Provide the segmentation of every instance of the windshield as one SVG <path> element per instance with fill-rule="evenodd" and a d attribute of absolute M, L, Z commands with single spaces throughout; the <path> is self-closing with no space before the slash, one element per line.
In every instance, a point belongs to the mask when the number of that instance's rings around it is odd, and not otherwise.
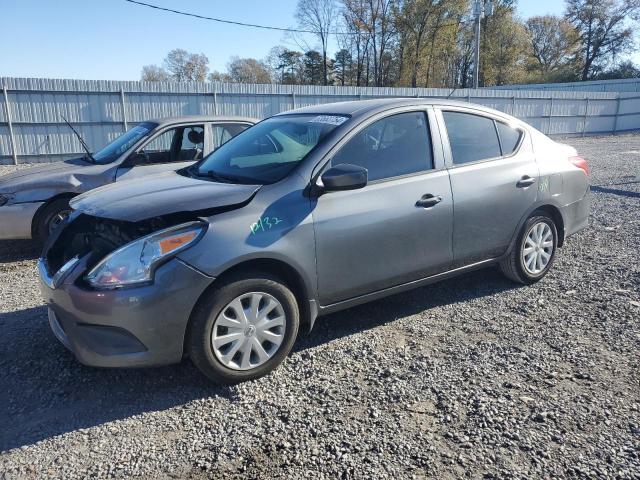
<path fill-rule="evenodd" d="M 149 122 L 145 122 L 133 127 L 100 150 L 92 155 L 97 164 L 107 164 L 113 162 L 142 138 L 154 129 L 157 125 Z"/>
<path fill-rule="evenodd" d="M 272 117 L 252 127 L 223 145 L 208 156 L 198 166 L 196 174 L 200 176 L 208 176 L 220 181 L 255 184 L 268 184 L 276 182 L 287 176 L 324 138 L 349 118 L 342 116 L 306 114 Z"/>

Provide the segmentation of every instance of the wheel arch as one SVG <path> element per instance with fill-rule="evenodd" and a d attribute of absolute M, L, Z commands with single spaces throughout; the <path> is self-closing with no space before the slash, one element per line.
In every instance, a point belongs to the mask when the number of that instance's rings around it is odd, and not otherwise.
<path fill-rule="evenodd" d="M 565 236 L 565 229 L 564 220 L 561 212 L 558 207 L 551 204 L 544 204 L 536 207 L 533 211 L 542 211 L 548 214 L 553 220 L 556 225 L 558 238 L 558 247 L 562 247 L 564 242 Z"/>
<path fill-rule="evenodd" d="M 556 225 L 558 237 L 558 247 L 562 247 L 565 237 L 565 223 L 560 209 L 558 206 L 548 202 L 543 201 L 532 205 L 522 217 L 517 226 L 513 234 L 509 247 L 503 256 L 507 256 L 515 246 L 519 234 L 523 226 L 527 220 L 536 211 L 542 211 L 551 217 Z"/>
<path fill-rule="evenodd" d="M 46 200 L 38 209 L 34 215 L 32 221 L 31 228 L 32 238 L 35 238 L 37 225 L 38 225 L 41 219 L 43 213 L 46 208 L 54 202 L 63 199 L 67 199 L 69 200 L 80 194 L 78 193 L 68 192 L 64 192 L 55 195 Z"/>
<path fill-rule="evenodd" d="M 186 342 L 192 318 L 199 306 L 212 291 L 225 282 L 248 272 L 255 272 L 268 274 L 277 277 L 291 290 L 297 300 L 300 311 L 300 324 L 307 332 L 311 330 L 318 315 L 317 305 L 301 273 L 293 266 L 282 260 L 271 258 L 254 258 L 242 261 L 229 267 L 216 277 L 200 296 L 192 309 L 185 337 Z"/>

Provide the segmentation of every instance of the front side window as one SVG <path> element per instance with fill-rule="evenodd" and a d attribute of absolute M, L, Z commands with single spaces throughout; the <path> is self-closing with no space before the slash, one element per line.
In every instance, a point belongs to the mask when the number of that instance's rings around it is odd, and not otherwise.
<path fill-rule="evenodd" d="M 500 145 L 493 119 L 478 115 L 460 112 L 446 111 L 443 114 L 453 157 L 453 163 L 457 165 L 483 160 L 500 157 L 501 153 Z"/>
<path fill-rule="evenodd" d="M 201 160 L 204 148 L 204 140 L 205 132 L 203 126 L 190 126 L 184 128 L 182 134 L 180 149 L 177 155 L 179 161 Z"/>
<path fill-rule="evenodd" d="M 366 127 L 349 140 L 333 158 L 331 162 L 333 166 L 344 163 L 357 165 L 368 169 L 368 179 L 372 181 L 424 171 L 433 168 L 433 160 L 430 136 L 428 131 L 426 114 L 422 112 L 409 112 L 394 115 L 381 119 Z"/>
<path fill-rule="evenodd" d="M 345 116 L 338 116 L 307 114 L 293 114 L 272 117 L 248 129 L 221 146 L 203 160 L 195 171 L 197 176 L 208 176 L 216 180 L 235 183 L 266 184 L 277 182 L 285 177 L 320 143 L 337 127 L 349 119 Z"/>
<path fill-rule="evenodd" d="M 204 125 L 191 125 L 172 128 L 167 130 L 142 147 L 142 151 L 145 155 L 148 163 L 155 164 L 199 160 L 202 156 L 204 145 Z"/>
<path fill-rule="evenodd" d="M 97 164 L 107 164 L 114 161 L 138 142 L 142 138 L 150 133 L 158 125 L 148 122 L 144 122 L 130 129 L 100 150 L 92 155 Z"/>

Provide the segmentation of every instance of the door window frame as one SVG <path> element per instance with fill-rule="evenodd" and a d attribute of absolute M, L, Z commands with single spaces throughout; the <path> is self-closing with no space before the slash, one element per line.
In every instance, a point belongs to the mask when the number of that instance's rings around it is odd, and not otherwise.
<path fill-rule="evenodd" d="M 509 119 L 480 110 L 469 107 L 451 106 L 441 106 L 435 108 L 435 114 L 439 127 L 442 140 L 442 146 L 445 153 L 445 162 L 448 169 L 451 169 L 508 159 L 517 156 L 521 149 L 528 131 L 520 125 L 513 125 Z M 500 156 L 463 163 L 458 164 L 454 163 L 452 150 L 446 125 L 443 114 L 445 112 L 450 112 L 463 113 L 483 117 L 493 121 L 494 128 L 501 152 Z M 502 155 L 502 142 L 497 127 L 496 122 L 500 122 L 520 132 L 521 134 L 516 148 L 509 155 Z"/>
<path fill-rule="evenodd" d="M 152 136 L 148 137 L 145 142 L 136 147 L 134 151 L 127 155 L 127 159 L 133 155 L 141 152 L 147 144 L 153 141 L 161 135 L 172 129 L 194 126 L 202 126 L 205 133 L 205 138 L 203 144 L 203 148 L 207 145 L 208 135 L 206 126 L 207 122 L 202 122 L 194 121 L 194 122 L 170 124 L 157 129 Z M 168 165 L 174 163 L 182 163 L 179 161 L 174 162 L 169 162 L 153 164 L 135 165 L 136 166 L 161 165 Z"/>
<path fill-rule="evenodd" d="M 393 116 L 404 113 L 423 112 L 426 116 L 428 128 L 427 132 L 430 136 L 431 153 L 433 162 L 433 168 L 423 170 L 416 172 L 368 181 L 366 186 L 373 185 L 400 180 L 405 178 L 426 175 L 446 169 L 443 147 L 434 111 L 431 105 L 419 104 L 421 105 L 405 106 L 383 111 L 366 118 L 347 133 L 337 142 L 330 149 L 315 166 L 312 171 L 310 184 L 317 186 L 320 176 L 331 166 L 331 161 L 337 152 L 353 138 L 375 122 Z M 425 168 L 427 159 L 425 157 Z"/>
<path fill-rule="evenodd" d="M 231 120 L 226 121 L 220 120 L 211 120 L 206 122 L 205 131 L 205 144 L 204 149 L 203 158 L 214 150 L 213 140 L 214 138 L 213 131 L 213 127 L 220 125 L 231 125 L 229 124 L 246 126 L 246 128 L 241 132 L 238 135 L 242 133 L 249 128 L 250 128 L 256 124 L 249 122 L 245 121 Z"/>

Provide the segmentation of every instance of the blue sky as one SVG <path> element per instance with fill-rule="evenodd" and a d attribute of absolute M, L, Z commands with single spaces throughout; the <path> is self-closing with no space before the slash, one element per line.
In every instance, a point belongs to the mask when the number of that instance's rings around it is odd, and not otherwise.
<path fill-rule="evenodd" d="M 142 66 L 146 64 L 160 64 L 168 51 L 174 48 L 183 48 L 191 52 L 201 52 L 207 55 L 212 69 L 223 70 L 230 56 L 264 58 L 272 47 L 280 43 L 296 46 L 284 33 L 221 24 L 153 10 L 119 0 L 0 0 L 0 76 L 130 80 L 138 80 Z M 295 27 L 294 10 L 298 0 L 145 0 L 149 3 L 226 19 L 284 27 Z M 562 13 L 564 2 L 557 0 L 520 0 L 519 12 L 524 17 L 549 13 Z"/>

